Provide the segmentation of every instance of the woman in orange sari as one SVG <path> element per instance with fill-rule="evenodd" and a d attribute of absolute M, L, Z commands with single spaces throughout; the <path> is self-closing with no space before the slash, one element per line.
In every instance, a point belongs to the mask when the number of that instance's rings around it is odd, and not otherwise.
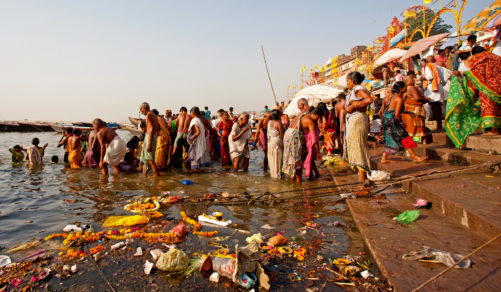
<path fill-rule="evenodd" d="M 231 130 L 233 125 L 233 121 L 229 119 L 229 116 L 227 112 L 224 112 L 218 125 L 218 131 L 217 133 L 220 138 L 221 152 L 221 161 L 222 165 L 232 165 L 231 160 L 229 148 L 229 143 L 228 138 L 231 132 Z"/>
<path fill-rule="evenodd" d="M 159 170 L 166 170 L 166 169 L 170 163 L 171 144 L 171 140 L 169 128 L 165 119 L 163 116 L 157 116 L 159 127 L 157 138 L 157 143 L 155 151 L 155 164 Z"/>
<path fill-rule="evenodd" d="M 70 163 L 70 167 L 73 168 L 81 168 L 82 162 L 82 155 L 81 138 L 80 136 L 81 132 L 79 129 L 75 129 L 72 136 L 68 139 L 67 147 L 68 155 L 68 162 Z"/>

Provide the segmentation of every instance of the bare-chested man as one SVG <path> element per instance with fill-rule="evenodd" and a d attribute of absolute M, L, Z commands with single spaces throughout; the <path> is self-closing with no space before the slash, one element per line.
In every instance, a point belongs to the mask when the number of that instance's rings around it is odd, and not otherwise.
<path fill-rule="evenodd" d="M 101 146 L 97 137 L 97 132 L 96 130 L 92 130 L 89 134 L 87 144 L 87 151 L 85 154 L 84 160 L 83 164 L 86 165 L 91 168 L 95 168 L 99 166 L 100 154 L 100 152 Z"/>
<path fill-rule="evenodd" d="M 119 165 L 124 156 L 126 152 L 126 143 L 117 135 L 113 129 L 106 127 L 106 123 L 102 120 L 96 117 L 93 122 L 93 127 L 97 134 L 97 138 L 99 142 L 100 148 L 100 158 L 99 167 L 101 168 L 104 175 L 108 175 L 108 164 L 112 166 L 117 173 L 120 172 Z"/>
<path fill-rule="evenodd" d="M 155 163 L 155 154 L 157 143 L 157 138 L 159 126 L 157 116 L 151 111 L 148 103 L 144 102 L 140 105 L 140 113 L 146 116 L 146 132 L 144 142 L 140 156 L 140 160 L 143 164 L 143 175 L 146 176 L 146 173 L 149 167 L 151 167 L 153 171 L 155 176 L 159 176 L 159 172 Z"/>
<path fill-rule="evenodd" d="M 174 120 L 172 113 L 172 110 L 170 109 L 166 109 L 165 112 L 165 119 L 168 126 L 171 131 L 172 129 L 172 123 Z"/>
<path fill-rule="evenodd" d="M 267 138 L 267 127 L 269 122 L 270 116 L 270 111 L 266 111 L 265 114 L 264 118 L 259 120 L 254 138 L 254 140 L 256 143 L 254 149 L 258 147 L 258 145 L 260 145 L 264 153 L 264 163 L 263 167 L 265 171 L 268 169 L 268 159 L 267 155 L 268 151 Z"/>
<path fill-rule="evenodd" d="M 316 127 L 314 122 L 308 114 L 309 108 L 307 100 L 303 98 L 298 101 L 298 107 L 301 113 L 293 119 L 284 135 L 284 143 L 283 164 L 282 171 L 298 183 L 301 182 L 302 175 L 304 164 L 304 148 L 306 144 L 305 141 L 305 136 L 314 136 Z M 318 149 L 318 141 L 312 140 L 313 148 Z M 310 153 L 318 158 L 320 157 L 320 153 Z M 308 177 L 311 169 L 306 169 Z"/>
<path fill-rule="evenodd" d="M 172 151 L 172 155 L 174 155 L 175 154 L 178 147 L 181 146 L 184 148 L 184 152 L 188 152 L 187 151 L 190 147 L 187 141 L 187 138 L 189 126 L 192 118 L 191 117 L 187 112 L 187 108 L 185 107 L 181 107 L 179 115 L 176 120 L 175 124 L 178 130 L 178 132 L 176 138 L 174 142 L 174 146 Z"/>

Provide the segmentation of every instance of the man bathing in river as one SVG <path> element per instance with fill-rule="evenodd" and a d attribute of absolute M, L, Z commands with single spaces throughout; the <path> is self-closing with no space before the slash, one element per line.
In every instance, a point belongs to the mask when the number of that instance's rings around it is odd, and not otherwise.
<path fill-rule="evenodd" d="M 184 148 L 184 151 L 187 151 L 190 147 L 187 141 L 187 139 L 188 129 L 192 118 L 191 117 L 187 112 L 187 108 L 185 107 L 181 107 L 179 115 L 176 120 L 175 122 L 176 128 L 177 126 L 178 132 L 176 138 L 174 142 L 174 146 L 172 151 L 172 155 L 175 155 L 176 152 L 178 147 L 180 146 Z"/>
<path fill-rule="evenodd" d="M 159 127 L 158 123 L 158 119 L 156 115 L 151 111 L 148 103 L 144 102 L 140 105 L 140 113 L 146 116 L 146 132 L 143 146 L 141 151 L 140 160 L 143 164 L 143 175 L 146 176 L 147 170 L 151 167 L 153 171 L 155 176 L 159 176 L 159 172 L 155 163 L 155 154 L 157 142 L 157 136 Z"/>
<path fill-rule="evenodd" d="M 95 168 L 99 166 L 100 152 L 101 146 L 97 138 L 97 132 L 96 130 L 92 130 L 89 134 L 88 138 L 87 149 L 84 159 L 83 164 L 88 166 L 90 168 Z"/>
<path fill-rule="evenodd" d="M 309 109 L 308 102 L 303 97 L 297 101 L 299 110 L 302 111 L 292 121 L 289 128 L 287 130 L 284 135 L 284 147 L 282 171 L 290 177 L 294 181 L 301 182 L 304 161 L 306 150 L 305 135 L 310 135 L 310 144 L 314 146 L 318 147 L 318 140 L 315 139 L 316 135 L 315 133 L 316 129 L 315 124 L 308 114 Z M 309 176 L 311 169 L 310 159 L 308 160 L 307 167 L 307 176 Z M 311 155 L 316 154 L 312 152 Z"/>
<path fill-rule="evenodd" d="M 256 142 L 255 147 L 252 149 L 255 149 L 260 145 L 264 153 L 264 163 L 263 168 L 266 172 L 268 169 L 268 159 L 267 155 L 268 151 L 267 144 L 268 144 L 267 135 L 267 129 L 270 118 L 270 111 L 266 111 L 265 116 L 261 119 L 259 121 L 257 127 L 256 133 L 254 137 L 254 141 Z"/>
<path fill-rule="evenodd" d="M 124 156 L 126 152 L 126 143 L 117 135 L 113 129 L 106 127 L 106 123 L 102 120 L 96 117 L 93 122 L 93 127 L 97 134 L 97 138 L 101 147 L 100 152 L 100 158 L 99 167 L 101 168 L 104 175 L 108 175 L 108 164 L 112 166 L 117 173 L 120 172 L 119 165 Z"/>

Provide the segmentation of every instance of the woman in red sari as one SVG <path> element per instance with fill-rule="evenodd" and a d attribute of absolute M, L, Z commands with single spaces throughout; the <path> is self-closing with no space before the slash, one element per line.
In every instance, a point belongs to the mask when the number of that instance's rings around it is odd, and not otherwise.
<path fill-rule="evenodd" d="M 470 71 L 465 72 L 465 77 L 468 81 L 469 86 L 465 89 L 471 94 L 478 95 L 481 111 L 481 125 L 486 135 L 498 135 L 501 125 L 501 57 L 485 51 L 480 47 L 475 47 L 472 53 L 474 54 L 465 61 L 465 65 L 469 67 Z"/>
<path fill-rule="evenodd" d="M 229 116 L 227 112 L 224 112 L 218 125 L 218 131 L 217 133 L 220 138 L 221 152 L 221 161 L 222 165 L 232 165 L 231 158 L 230 159 L 229 145 L 228 138 L 231 132 L 233 124 L 233 121 L 229 119 Z"/>

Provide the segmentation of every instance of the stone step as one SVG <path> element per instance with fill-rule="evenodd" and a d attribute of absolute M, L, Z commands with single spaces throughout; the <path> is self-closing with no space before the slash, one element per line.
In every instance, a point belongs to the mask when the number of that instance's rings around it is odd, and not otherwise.
<path fill-rule="evenodd" d="M 416 180 L 403 184 L 403 189 L 414 194 L 418 198 L 422 198 L 432 202 L 434 206 L 433 210 L 447 217 L 454 222 L 462 225 L 474 232 L 488 236 L 494 236 L 501 232 L 501 216 L 499 212 L 501 205 L 501 174 L 495 174 L 483 168 L 472 173 L 463 174 L 433 179 Z M 400 158 L 392 158 L 397 162 L 384 164 L 379 162 L 381 156 L 371 156 L 372 168 L 390 172 L 394 178 L 406 175 L 415 175 L 434 170 L 455 170 L 457 166 L 437 161 L 422 163 L 416 163 Z"/>
<path fill-rule="evenodd" d="M 448 146 L 438 145 L 433 143 L 428 145 L 420 145 L 414 150 L 417 155 L 423 156 L 427 156 L 433 160 L 441 160 L 449 163 L 453 165 L 468 165 L 479 164 L 488 162 L 501 161 L 501 155 L 496 155 L 469 150 L 465 150 L 446 147 Z M 383 152 L 382 148 L 379 152 Z"/>
<path fill-rule="evenodd" d="M 481 133 L 477 133 L 471 135 L 467 137 L 462 149 L 467 150 L 471 150 L 489 154 L 501 154 L 501 135 L 493 136 L 488 136 L 479 134 Z M 432 145 L 446 146 L 450 148 L 456 148 L 445 132 L 438 132 L 436 133 L 432 133 L 433 141 Z"/>
<path fill-rule="evenodd" d="M 501 154 L 501 135 L 494 136 L 476 135 L 472 135 L 466 138 L 465 148 L 471 149 L 475 151 L 483 152 L 491 154 Z"/>
<path fill-rule="evenodd" d="M 414 208 L 415 196 L 398 188 L 394 188 L 385 191 L 385 198 L 360 198 L 346 200 L 351 211 L 355 222 L 382 273 L 397 291 L 409 291 L 446 268 L 445 265 L 405 260 L 401 258 L 403 254 L 421 249 L 423 245 L 444 251 L 462 254 L 467 254 L 486 241 L 487 236 L 477 234 L 436 211 L 437 205 L 429 210 L 421 210 L 421 215 L 415 222 L 406 226 L 393 221 L 392 218 L 402 212 Z M 467 270 L 453 269 L 434 282 L 425 287 L 422 291 L 496 291 L 501 284 L 501 239 L 487 247 L 471 258 L 474 265 Z M 356 175 L 334 175 L 334 180 L 338 185 L 357 181 Z"/>

